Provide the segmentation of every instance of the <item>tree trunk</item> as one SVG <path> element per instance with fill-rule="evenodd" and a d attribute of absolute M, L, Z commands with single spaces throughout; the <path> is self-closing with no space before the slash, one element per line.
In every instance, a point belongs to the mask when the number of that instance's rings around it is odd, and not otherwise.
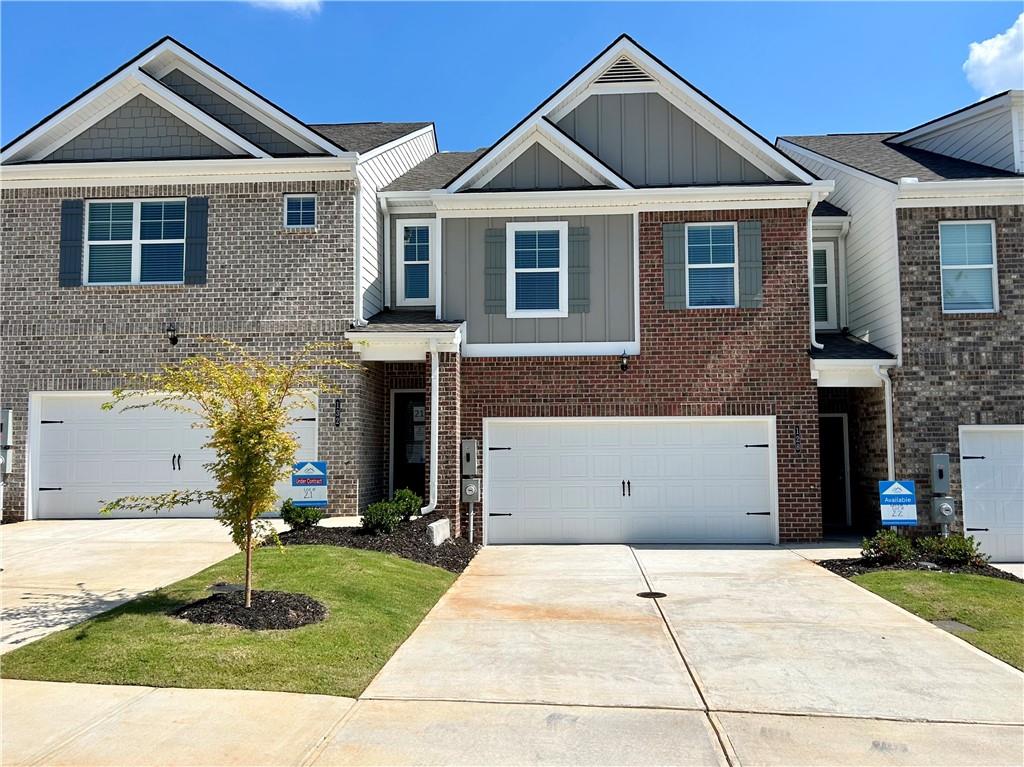
<path fill-rule="evenodd" d="M 246 532 L 245 569 L 244 602 L 245 608 L 251 608 L 252 558 L 252 522 L 248 521 Z"/>

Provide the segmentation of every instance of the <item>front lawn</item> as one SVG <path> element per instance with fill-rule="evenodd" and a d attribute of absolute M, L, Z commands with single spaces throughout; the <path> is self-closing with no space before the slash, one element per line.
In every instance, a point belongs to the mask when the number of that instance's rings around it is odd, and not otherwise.
<path fill-rule="evenodd" d="M 167 615 L 177 607 L 209 595 L 208 586 L 220 582 L 241 583 L 245 559 L 239 554 L 181 581 L 3 656 L 1 675 L 9 678 L 172 687 L 250 689 L 324 694 L 357 697 L 455 579 L 454 573 L 382 553 L 329 546 L 290 546 L 282 551 L 274 547 L 254 551 L 254 588 L 305 593 L 325 604 L 331 612 L 325 622 L 285 631 L 250 631 L 226 626 L 193 624 Z"/>
<path fill-rule="evenodd" d="M 915 571 L 882 571 L 853 576 L 854 582 L 926 620 L 955 620 L 977 630 L 973 632 L 954 632 L 962 639 L 1018 668 L 1024 669 L 1024 583 L 969 574 Z"/>

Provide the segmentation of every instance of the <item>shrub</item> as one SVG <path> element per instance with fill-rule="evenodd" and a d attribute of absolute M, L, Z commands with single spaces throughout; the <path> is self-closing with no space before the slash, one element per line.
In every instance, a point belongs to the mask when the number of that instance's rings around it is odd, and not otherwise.
<path fill-rule="evenodd" d="M 865 538 L 862 543 L 861 557 L 873 560 L 881 564 L 898 564 L 912 560 L 914 555 L 912 542 L 907 538 L 899 534 L 896 530 L 888 529 L 879 530 L 872 538 Z"/>
<path fill-rule="evenodd" d="M 362 517 L 361 524 L 363 530 L 372 533 L 381 533 L 390 534 L 397 528 L 402 519 L 401 511 L 396 503 L 389 501 L 380 501 L 367 507 Z"/>
<path fill-rule="evenodd" d="M 283 521 L 292 529 L 306 529 L 315 526 L 323 517 L 323 509 L 319 507 L 307 507 L 295 505 L 292 499 L 287 499 L 282 503 L 280 514 Z"/>
<path fill-rule="evenodd" d="M 403 520 L 408 520 L 422 508 L 423 500 L 419 495 L 408 489 L 401 489 L 394 493 L 392 501 L 398 508 Z"/>
<path fill-rule="evenodd" d="M 951 535 L 944 538 L 940 536 L 931 536 L 920 538 L 915 542 L 921 558 L 939 565 L 966 566 L 981 566 L 987 562 L 988 556 L 981 552 L 976 541 L 973 536 L 965 538 L 961 535 Z"/>

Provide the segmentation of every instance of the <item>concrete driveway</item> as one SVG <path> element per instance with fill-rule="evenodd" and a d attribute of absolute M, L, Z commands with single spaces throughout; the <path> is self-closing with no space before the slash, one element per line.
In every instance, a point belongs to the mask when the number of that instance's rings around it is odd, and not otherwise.
<path fill-rule="evenodd" d="M 715 548 L 584 546 L 578 547 L 487 547 L 385 667 L 311 761 L 317 764 L 639 764 L 918 765 L 1019 764 L 1024 758 L 1024 674 L 808 561 L 809 552 L 767 547 Z M 639 591 L 664 591 L 663 599 L 643 599 Z"/>
<path fill-rule="evenodd" d="M 112 608 L 141 594 L 184 578 L 236 552 L 227 530 L 213 519 L 99 520 L 38 520 L 0 526 L 0 654 Z"/>

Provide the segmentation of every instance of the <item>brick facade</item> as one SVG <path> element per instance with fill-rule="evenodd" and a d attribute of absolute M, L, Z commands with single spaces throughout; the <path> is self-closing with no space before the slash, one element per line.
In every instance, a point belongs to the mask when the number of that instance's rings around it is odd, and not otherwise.
<path fill-rule="evenodd" d="M 0 330 L 0 402 L 14 410 L 15 469 L 4 492 L 4 519 L 19 519 L 23 514 L 28 399 L 32 391 L 109 390 L 121 380 L 109 372 L 148 371 L 209 348 L 198 336 L 207 335 L 232 340 L 257 353 L 283 359 L 308 342 L 341 342 L 353 312 L 353 181 L 335 181 L 46 189 L 4 189 L 0 201 L 4 266 L 0 286 L 4 299 Z M 57 287 L 61 200 L 68 199 L 166 197 L 206 195 L 209 199 L 208 277 L 206 285 Z M 380 399 L 385 387 L 371 369 L 325 371 L 344 394 L 320 399 L 319 456 L 330 463 L 330 514 L 353 513 L 380 496 Z M 315 192 L 318 196 L 318 227 L 311 232 L 283 228 L 282 195 L 289 192 Z M 171 347 L 163 333 L 168 322 L 176 322 L 181 342 Z"/>
<path fill-rule="evenodd" d="M 905 208 L 895 210 L 900 259 L 903 348 L 903 366 L 893 372 L 896 475 L 917 481 L 920 522 L 928 518 L 929 478 L 929 457 L 932 452 L 948 452 L 951 457 L 951 494 L 961 499 L 958 426 L 972 424 L 1024 424 L 1024 205 L 939 208 Z M 942 312 L 938 222 L 955 220 L 994 220 L 996 224 L 996 252 L 999 294 L 999 313 L 946 314 Z"/>

